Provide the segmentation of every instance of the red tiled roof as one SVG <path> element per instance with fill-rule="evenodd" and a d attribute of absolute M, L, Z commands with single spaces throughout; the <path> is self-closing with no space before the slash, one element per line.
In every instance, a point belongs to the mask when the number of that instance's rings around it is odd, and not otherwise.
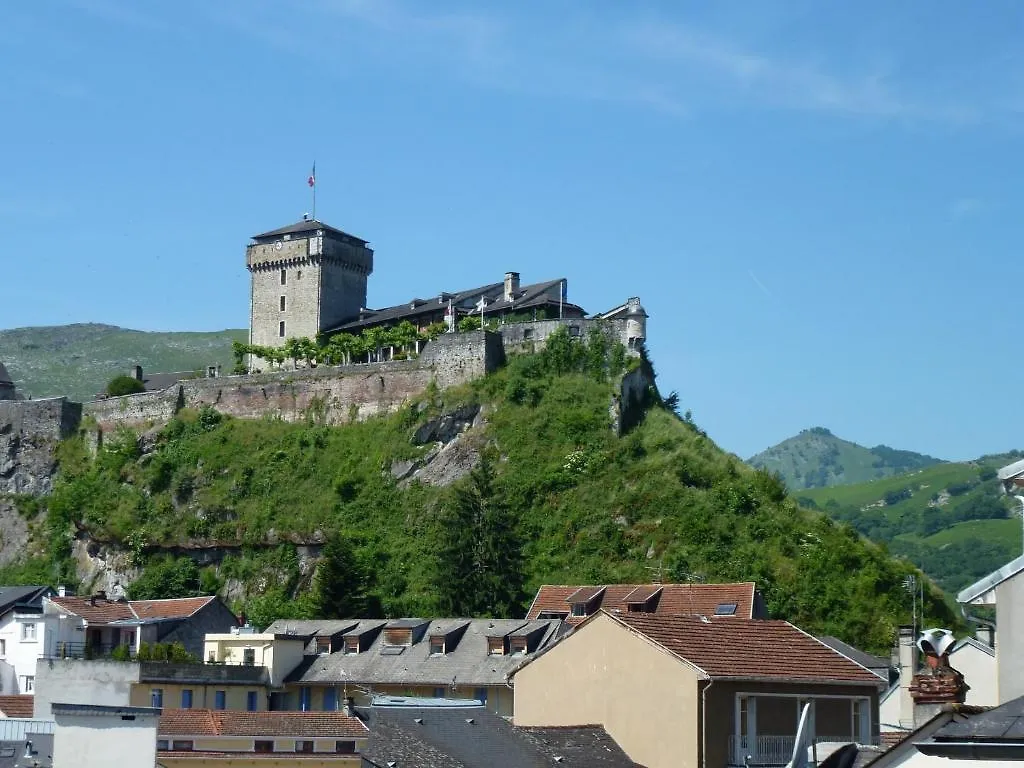
<path fill-rule="evenodd" d="M 118 621 L 133 620 L 135 616 L 127 601 L 112 601 L 104 599 L 93 599 L 89 597 L 66 596 L 68 597 L 51 597 L 50 601 L 67 612 L 77 615 L 89 622 L 95 624 L 104 624 Z"/>
<path fill-rule="evenodd" d="M 613 611 L 617 609 L 624 614 L 629 610 L 625 598 L 635 601 L 641 590 L 655 595 L 651 601 L 656 615 L 714 615 L 716 607 L 723 603 L 736 603 L 737 609 L 734 618 L 754 619 L 754 607 L 756 586 L 754 582 L 722 584 L 625 584 L 598 586 L 587 586 L 543 585 L 539 589 L 526 618 L 532 620 L 537 618 L 542 611 L 568 613 L 571 605 L 566 601 L 577 592 L 584 595 L 596 593 L 603 589 L 597 608 Z M 568 616 L 567 621 L 573 624 L 580 624 L 586 618 Z"/>
<path fill-rule="evenodd" d="M 633 613 L 608 616 L 658 644 L 676 655 L 700 668 L 714 678 L 779 679 L 790 681 L 832 681 L 879 686 L 878 676 L 785 621 L 771 620 L 748 620 L 723 617 L 712 617 L 705 620 L 690 616 L 661 616 Z"/>
<path fill-rule="evenodd" d="M 23 694 L 21 695 L 0 695 L 0 712 L 10 718 L 32 718 L 34 711 L 34 696 Z"/>
<path fill-rule="evenodd" d="M 201 597 L 173 599 L 129 601 L 129 604 L 139 619 L 174 618 L 186 618 L 192 615 L 216 598 L 212 596 L 205 596 Z"/>
<path fill-rule="evenodd" d="M 336 712 L 255 712 L 224 710 L 220 711 L 196 709 L 164 709 L 161 715 L 158 731 L 159 736 L 234 736 L 296 738 L 362 738 L 368 735 L 368 728 L 359 718 Z"/>
<path fill-rule="evenodd" d="M 78 616 L 93 624 L 105 624 L 119 621 L 188 618 L 216 598 L 212 596 L 160 600 L 122 601 L 88 597 L 50 597 L 51 602 L 65 610 Z"/>
<path fill-rule="evenodd" d="M 911 731 L 898 731 L 886 732 L 884 731 L 880 733 L 880 746 L 886 749 L 891 749 L 903 741 L 910 735 Z"/>

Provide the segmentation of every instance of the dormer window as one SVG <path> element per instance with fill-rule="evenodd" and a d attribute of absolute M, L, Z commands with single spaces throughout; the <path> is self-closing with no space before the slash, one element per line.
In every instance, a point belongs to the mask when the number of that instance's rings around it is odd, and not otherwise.
<path fill-rule="evenodd" d="M 505 655 L 505 637 L 488 637 L 488 655 Z"/>
<path fill-rule="evenodd" d="M 411 629 L 405 628 L 398 629 L 390 628 L 386 628 L 384 635 L 384 644 L 391 646 L 407 646 L 412 645 L 412 634 Z"/>
<path fill-rule="evenodd" d="M 637 587 L 627 594 L 623 599 L 626 606 L 626 611 L 630 613 L 652 613 L 656 612 L 658 602 L 658 598 L 663 588 L 658 585 L 646 585 Z"/>
<path fill-rule="evenodd" d="M 514 655 L 519 654 L 526 654 L 528 649 L 527 637 L 523 636 L 510 638 L 510 654 Z"/>
<path fill-rule="evenodd" d="M 576 617 L 584 617 L 588 615 L 587 610 L 587 603 L 573 603 L 571 606 L 571 616 Z"/>
<path fill-rule="evenodd" d="M 344 648 L 344 654 L 358 654 L 360 651 L 359 637 L 350 637 L 345 639 Z"/>
<path fill-rule="evenodd" d="M 443 636 L 430 637 L 429 651 L 431 655 L 443 655 L 445 652 L 445 640 Z"/>
<path fill-rule="evenodd" d="M 316 654 L 330 654 L 331 650 L 331 641 L 329 637 L 316 637 Z"/>

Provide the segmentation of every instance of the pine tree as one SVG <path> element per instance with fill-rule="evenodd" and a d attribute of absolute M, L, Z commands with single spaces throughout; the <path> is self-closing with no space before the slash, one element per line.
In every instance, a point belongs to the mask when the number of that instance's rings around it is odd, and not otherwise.
<path fill-rule="evenodd" d="M 335 533 L 325 542 L 315 574 L 314 593 L 314 601 L 318 617 L 326 618 L 345 618 L 362 617 L 365 613 L 367 605 L 365 590 L 365 575 L 359 563 L 349 540 L 340 533 Z"/>
<path fill-rule="evenodd" d="M 493 487 L 494 471 L 491 456 L 485 452 L 479 464 L 471 473 L 467 481 L 456 487 L 451 503 L 442 514 L 438 566 L 435 581 L 442 613 L 451 616 L 514 615 L 520 611 L 523 587 L 521 543 L 513 521 Z"/>

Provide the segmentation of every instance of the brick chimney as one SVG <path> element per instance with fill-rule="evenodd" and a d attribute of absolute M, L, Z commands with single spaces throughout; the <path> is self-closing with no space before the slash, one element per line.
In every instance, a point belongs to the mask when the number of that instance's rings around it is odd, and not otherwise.
<path fill-rule="evenodd" d="M 909 690 L 914 703 L 914 727 L 919 727 L 940 712 L 944 706 L 964 703 L 969 687 L 965 682 L 962 674 L 949 665 L 949 653 L 956 642 L 949 630 L 933 629 L 924 631 L 917 643 L 925 658 L 925 669 L 913 677 Z"/>
<path fill-rule="evenodd" d="M 512 301 L 519 291 L 520 285 L 520 276 L 518 272 L 506 272 L 504 278 L 504 297 L 505 301 Z"/>

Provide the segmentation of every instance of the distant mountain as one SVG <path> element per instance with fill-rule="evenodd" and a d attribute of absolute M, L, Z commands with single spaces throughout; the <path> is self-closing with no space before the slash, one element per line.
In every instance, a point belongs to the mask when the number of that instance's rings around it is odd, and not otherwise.
<path fill-rule="evenodd" d="M 1021 458 L 1019 450 L 1008 453 L 982 457 L 975 461 L 942 463 L 900 475 L 857 484 L 797 491 L 796 496 L 801 506 L 822 511 L 834 519 L 849 524 L 862 534 L 887 546 L 890 553 L 906 558 L 922 569 L 950 593 L 954 593 L 1021 554 L 1021 523 L 1017 501 L 1002 493 L 997 477 L 998 469 Z"/>
<path fill-rule="evenodd" d="M 146 332 L 99 324 L 75 324 L 63 326 L 37 327 L 0 330 L 0 357 L 23 395 L 35 398 L 65 395 L 77 400 L 91 399 L 104 389 L 110 379 L 138 364 L 147 372 L 201 371 L 209 365 L 220 364 L 226 373 L 233 367 L 232 340 L 246 341 L 248 334 L 246 330 L 228 330 L 213 332 Z"/>
<path fill-rule="evenodd" d="M 910 451 L 898 450 L 882 445 L 868 448 L 837 437 L 824 427 L 817 427 L 806 430 L 750 458 L 748 463 L 756 467 L 778 472 L 793 491 L 860 483 L 892 476 L 943 463 L 940 459 Z"/>

